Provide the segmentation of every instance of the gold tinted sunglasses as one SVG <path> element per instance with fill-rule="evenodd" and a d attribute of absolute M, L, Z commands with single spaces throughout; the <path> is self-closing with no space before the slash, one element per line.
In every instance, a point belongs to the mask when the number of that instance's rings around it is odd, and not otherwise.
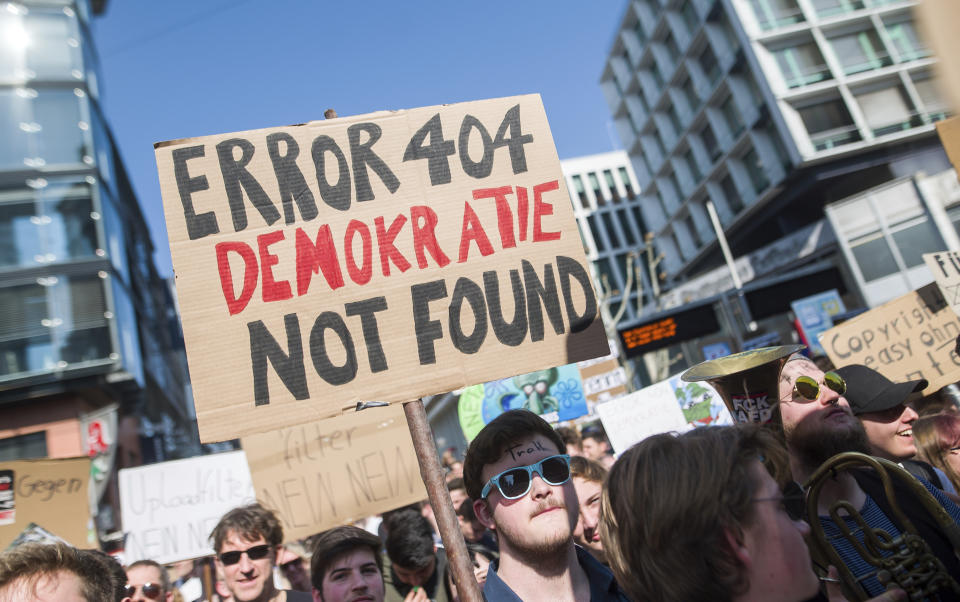
<path fill-rule="evenodd" d="M 800 397 L 810 401 L 814 401 L 818 399 L 820 395 L 820 383 L 812 377 L 805 375 L 801 375 L 796 378 L 793 393 L 795 397 Z M 843 378 L 835 372 L 831 371 L 825 373 L 823 379 L 823 383 L 830 389 L 839 395 L 843 395 L 846 390 L 846 384 Z"/>

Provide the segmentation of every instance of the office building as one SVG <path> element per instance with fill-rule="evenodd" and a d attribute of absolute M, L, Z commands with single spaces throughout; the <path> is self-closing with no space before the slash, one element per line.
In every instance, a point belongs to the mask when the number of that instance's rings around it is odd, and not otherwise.
<path fill-rule="evenodd" d="M 105 0 L 0 2 L 0 183 L 0 459 L 92 455 L 85 426 L 93 414 L 106 430 L 100 438 L 116 454 L 110 470 L 200 453 L 179 328 L 171 290 L 155 268 L 150 234 L 102 111 L 99 67 L 90 21 L 105 9 Z M 117 498 L 107 493 L 99 522 L 104 531 L 117 528 L 110 511 Z"/>
<path fill-rule="evenodd" d="M 920 39 L 913 20 L 914 0 L 633 0 L 627 3 L 600 80 L 620 137 L 636 172 L 643 218 L 663 256 L 667 294 L 648 305 L 646 315 L 632 323 L 668 318 L 697 304 L 714 304 L 718 331 L 735 347 L 754 335 L 778 332 L 783 343 L 790 328 L 790 300 L 835 288 L 851 307 L 873 306 L 904 293 L 931 277 L 922 270 L 922 253 L 954 247 L 957 235 L 947 216 L 957 199 L 950 184 L 929 195 L 916 194 L 899 207 L 894 196 L 847 211 L 833 211 L 842 201 L 861 198 L 883 199 L 877 192 L 906 180 L 918 182 L 952 172 L 933 125 L 949 113 L 934 76 L 937 60 Z M 741 295 L 734 291 L 707 205 L 712 204 L 735 258 L 749 258 Z M 717 332 L 688 335 L 691 346 L 675 348 L 686 357 L 676 369 L 702 360 L 701 339 Z"/>

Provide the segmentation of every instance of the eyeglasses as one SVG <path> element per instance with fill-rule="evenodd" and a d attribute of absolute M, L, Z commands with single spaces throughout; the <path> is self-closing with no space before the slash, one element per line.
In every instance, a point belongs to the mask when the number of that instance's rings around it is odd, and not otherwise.
<path fill-rule="evenodd" d="M 570 479 L 570 455 L 561 454 L 548 457 L 530 465 L 511 468 L 500 473 L 489 480 L 482 489 L 481 499 L 487 498 L 492 488 L 496 486 L 504 498 L 509 500 L 518 499 L 526 495 L 531 488 L 533 472 L 539 474 L 543 481 L 550 485 L 562 485 Z"/>
<path fill-rule="evenodd" d="M 783 492 L 779 496 L 766 498 L 755 498 L 751 501 L 757 502 L 774 501 L 780 503 L 788 516 L 791 520 L 796 521 L 804 520 L 805 514 L 805 502 L 803 489 L 798 483 L 790 481 L 784 488 Z"/>
<path fill-rule="evenodd" d="M 794 386 L 793 391 L 794 396 L 801 397 L 808 400 L 813 401 L 817 400 L 820 395 L 820 383 L 812 377 L 805 375 L 797 376 Z M 846 391 L 846 384 L 843 378 L 835 372 L 830 371 L 825 373 L 823 379 L 824 384 L 839 395 L 843 395 Z"/>
<path fill-rule="evenodd" d="M 124 594 L 126 597 L 133 598 L 136 594 L 138 588 L 140 589 L 145 597 L 151 599 L 158 599 L 162 592 L 162 586 L 159 584 L 148 582 L 140 586 L 127 583 L 124 587 Z"/>
<path fill-rule="evenodd" d="M 228 566 L 233 565 L 239 562 L 243 554 L 246 554 L 250 560 L 259 560 L 264 558 L 269 554 L 271 547 L 269 544 L 262 544 L 243 550 L 228 551 L 217 555 L 223 565 Z"/>

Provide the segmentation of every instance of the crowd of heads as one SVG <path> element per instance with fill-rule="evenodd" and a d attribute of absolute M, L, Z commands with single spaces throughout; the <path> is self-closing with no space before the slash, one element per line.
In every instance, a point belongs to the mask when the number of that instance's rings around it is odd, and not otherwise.
<path fill-rule="evenodd" d="M 807 600 L 821 587 L 805 542 L 811 528 L 803 519 L 803 491 L 798 484 L 833 454 L 854 450 L 894 462 L 954 493 L 960 485 L 960 414 L 953 404 L 920 397 L 927 381 L 892 382 L 870 368 L 855 365 L 832 370 L 798 355 L 787 360 L 780 373 L 775 429 L 751 424 L 654 435 L 624 451 L 617 461 L 600 424 L 552 426 L 528 410 L 510 410 L 491 421 L 471 442 L 462 461 L 451 448 L 442 455 L 449 497 L 465 541 L 474 577 L 490 598 L 499 598 L 507 588 L 521 599 L 573 592 L 575 600 L 595 596 L 600 586 L 610 600 Z M 315 602 L 460 599 L 429 502 L 385 512 L 379 524 L 340 527 L 285 545 L 283 527 L 275 512 L 256 503 L 225 513 L 210 535 L 218 598 L 240 602 L 311 599 Z M 193 562 L 176 571 L 174 584 L 165 566 L 145 558 L 124 567 L 103 552 L 56 545 L 26 544 L 0 554 L 0 602 L 27 600 L 170 602 L 183 599 L 177 586 L 192 574 Z"/>

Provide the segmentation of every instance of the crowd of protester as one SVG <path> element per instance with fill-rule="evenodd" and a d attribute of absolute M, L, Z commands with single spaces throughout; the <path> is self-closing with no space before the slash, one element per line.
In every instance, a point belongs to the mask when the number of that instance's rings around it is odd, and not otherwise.
<path fill-rule="evenodd" d="M 857 451 L 898 464 L 914 476 L 954 522 L 960 525 L 960 416 L 954 403 L 921 396 L 926 380 L 894 383 L 870 367 L 855 365 L 832 369 L 795 355 L 782 368 L 777 413 L 783 430 L 754 425 L 699 428 L 680 435 L 669 433 L 648 437 L 615 458 L 600 424 L 553 426 L 526 410 L 511 410 L 494 419 L 474 438 L 462 458 L 451 448 L 441 454 L 449 494 L 477 582 L 487 600 L 698 601 L 751 600 L 845 600 L 837 566 L 809 548 L 811 528 L 802 486 L 828 458 L 844 451 Z M 452 602 L 461 599 L 429 502 L 424 501 L 361 523 L 332 529 L 297 542 L 285 542 L 282 525 L 273 511 L 256 503 L 226 512 L 209 536 L 214 553 L 206 580 L 201 559 L 164 566 L 150 559 L 132 559 L 125 567 L 107 554 L 61 544 L 25 544 L 0 554 L 0 602 L 46 601 L 193 602 L 200 600 L 271 602 Z M 860 512 L 866 524 L 895 536 L 901 531 L 879 478 L 868 471 L 828 475 L 821 489 L 814 524 L 831 537 L 851 528 L 852 517 L 830 514 L 830 505 L 842 499 Z M 938 565 L 960 583 L 960 564 L 949 539 L 899 487 L 893 497 L 925 538 Z M 835 540 L 836 553 L 871 600 L 907 600 L 906 592 L 882 582 L 857 545 Z M 938 599 L 960 599 L 959 586 Z"/>

